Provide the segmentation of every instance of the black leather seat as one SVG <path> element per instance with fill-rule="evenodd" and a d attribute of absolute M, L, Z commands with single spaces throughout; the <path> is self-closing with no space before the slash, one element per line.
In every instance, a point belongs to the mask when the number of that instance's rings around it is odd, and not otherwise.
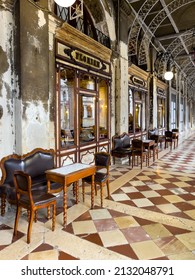
<path fill-rule="evenodd" d="M 131 161 L 132 151 L 130 142 L 130 138 L 128 134 L 124 132 L 123 134 L 119 135 L 117 135 L 113 136 L 112 141 L 112 149 L 111 154 L 113 158 L 113 162 L 115 165 L 115 157 L 119 158 L 123 158 L 128 157 L 129 159 L 129 165 L 131 165 Z"/>

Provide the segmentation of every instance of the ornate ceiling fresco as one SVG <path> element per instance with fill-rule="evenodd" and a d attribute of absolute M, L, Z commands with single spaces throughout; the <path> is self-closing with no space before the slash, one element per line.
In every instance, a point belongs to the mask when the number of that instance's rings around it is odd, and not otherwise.
<path fill-rule="evenodd" d="M 169 53 L 172 58 L 174 63 L 188 81 L 188 85 L 192 88 L 195 88 L 195 0 L 126 0 L 132 10 L 133 18 L 133 22 L 129 31 L 129 56 L 137 55 L 138 65 L 142 65 L 147 64 L 147 60 L 149 52 L 150 46 L 153 45 L 157 52 Z"/>

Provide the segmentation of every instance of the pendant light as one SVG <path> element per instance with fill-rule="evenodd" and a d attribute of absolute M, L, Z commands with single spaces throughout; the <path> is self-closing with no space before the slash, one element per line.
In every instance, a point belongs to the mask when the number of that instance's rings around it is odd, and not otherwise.
<path fill-rule="evenodd" d="M 171 64 L 170 59 L 168 59 L 167 64 L 167 68 L 165 74 L 164 72 L 164 76 L 165 80 L 169 80 L 168 81 L 172 79 L 174 75 L 171 69 Z"/>
<path fill-rule="evenodd" d="M 75 0 L 54 0 L 59 6 L 64 7 L 69 7 L 75 3 L 77 1 Z"/>

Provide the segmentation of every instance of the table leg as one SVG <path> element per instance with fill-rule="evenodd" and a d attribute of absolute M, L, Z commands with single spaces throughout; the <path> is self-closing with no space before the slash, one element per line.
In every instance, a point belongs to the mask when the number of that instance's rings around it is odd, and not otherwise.
<path fill-rule="evenodd" d="M 49 193 L 51 188 L 51 184 L 50 180 L 47 180 L 47 192 Z M 47 210 L 48 210 L 47 213 L 47 217 L 49 221 L 50 217 L 50 208 L 49 206 Z"/>
<path fill-rule="evenodd" d="M 153 146 L 153 163 L 155 160 L 155 153 L 156 151 L 155 146 Z"/>
<path fill-rule="evenodd" d="M 51 184 L 50 180 L 47 180 L 47 192 L 49 193 L 51 188 Z"/>
<path fill-rule="evenodd" d="M 78 184 L 78 180 L 77 182 L 76 180 L 75 185 L 76 199 L 76 204 L 78 204 L 78 190 L 79 192 Z"/>
<path fill-rule="evenodd" d="M 94 196 L 95 192 L 94 185 L 94 175 L 92 175 L 91 191 L 91 209 L 95 208 L 94 207 Z"/>
<path fill-rule="evenodd" d="M 64 210 L 63 225 L 65 228 L 67 221 L 67 187 L 65 183 L 64 187 L 63 202 Z"/>

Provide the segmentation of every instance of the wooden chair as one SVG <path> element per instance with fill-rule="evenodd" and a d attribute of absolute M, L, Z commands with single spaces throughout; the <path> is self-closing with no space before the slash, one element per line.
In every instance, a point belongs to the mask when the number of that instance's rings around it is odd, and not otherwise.
<path fill-rule="evenodd" d="M 158 130 L 158 129 L 156 128 L 148 130 L 148 139 L 154 140 L 152 139 L 156 137 L 154 136 L 158 136 L 158 143 L 160 144 L 160 148 L 162 149 L 162 145 L 164 141 L 165 143 L 165 137 L 164 135 L 160 135 Z"/>
<path fill-rule="evenodd" d="M 146 167 L 148 163 L 149 153 L 148 155 L 148 150 L 145 149 L 143 144 L 142 140 L 138 139 L 133 139 L 132 142 L 132 169 L 135 164 L 135 157 L 140 157 L 141 163 L 141 168 L 142 170 L 143 160 L 145 157 L 146 159 Z"/>
<path fill-rule="evenodd" d="M 152 135 L 151 134 L 150 139 L 155 141 L 155 145 L 153 145 L 151 149 L 153 152 L 153 161 L 155 161 L 155 155 L 157 155 L 157 160 L 158 158 L 158 150 L 159 142 L 160 138 L 159 135 Z"/>
<path fill-rule="evenodd" d="M 176 139 L 176 144 L 178 147 L 179 137 L 179 129 L 173 128 L 175 129 L 172 129 L 174 139 L 175 137 Z"/>
<path fill-rule="evenodd" d="M 31 189 L 32 185 L 31 176 L 30 176 L 22 171 L 15 171 L 14 174 L 14 183 L 16 188 L 17 202 L 17 208 L 15 220 L 14 231 L 14 236 L 17 235 L 18 222 L 19 220 L 21 208 L 23 208 L 27 209 L 28 213 L 29 220 L 27 236 L 27 243 L 30 243 L 31 234 L 32 228 L 32 224 L 35 216 L 35 223 L 37 220 L 37 210 L 43 208 L 48 208 L 48 217 L 50 217 L 50 206 L 54 207 L 53 208 L 52 229 L 53 232 L 55 228 L 56 203 L 56 198 L 53 194 L 47 193 L 38 193 L 34 194 Z"/>
<path fill-rule="evenodd" d="M 0 185 L 0 191 L 1 205 L 1 216 L 4 216 L 5 212 L 6 200 L 6 187 L 4 185 Z"/>
<path fill-rule="evenodd" d="M 115 165 L 115 157 L 119 158 L 123 158 L 128 157 L 129 159 L 129 167 L 131 164 L 131 159 L 132 153 L 131 148 L 130 139 L 129 135 L 125 132 L 120 135 L 114 135 L 112 138 L 112 147 L 111 154 L 113 158 L 113 162 Z"/>
<path fill-rule="evenodd" d="M 96 172 L 94 177 L 95 191 L 97 196 L 97 186 L 101 187 L 100 188 L 101 200 L 101 207 L 103 207 L 103 189 L 106 184 L 107 188 L 107 193 L 108 197 L 110 197 L 109 180 L 109 171 L 111 159 L 111 155 L 109 153 L 103 152 L 99 152 L 95 153 L 94 157 L 96 168 Z M 90 176 L 87 177 L 82 179 L 82 186 L 83 202 L 85 198 L 85 182 L 89 184 L 91 184 L 92 180 L 92 177 Z"/>
<path fill-rule="evenodd" d="M 167 148 L 167 144 L 170 143 L 170 148 L 172 151 L 172 144 L 174 144 L 174 150 L 175 148 L 175 144 L 177 140 L 173 135 L 173 132 L 171 131 L 165 131 L 165 148 Z"/>

